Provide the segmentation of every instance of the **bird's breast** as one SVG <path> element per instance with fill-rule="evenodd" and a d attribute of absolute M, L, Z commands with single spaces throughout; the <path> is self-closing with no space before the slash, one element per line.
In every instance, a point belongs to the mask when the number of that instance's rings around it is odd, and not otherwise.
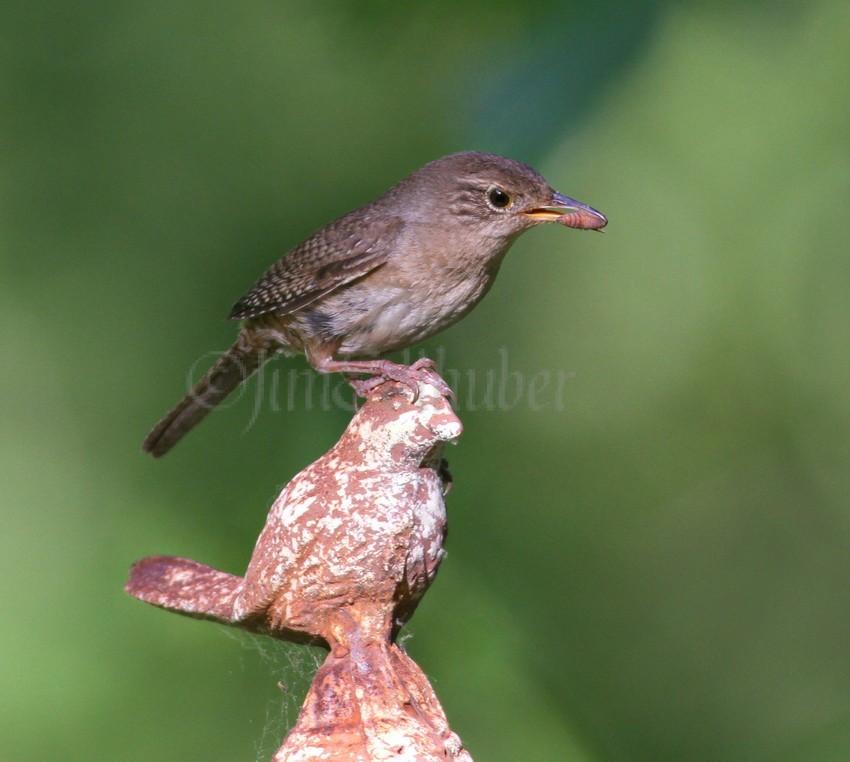
<path fill-rule="evenodd" d="M 411 283 L 401 278 L 394 282 L 392 278 L 366 279 L 339 296 L 344 305 L 337 312 L 335 322 L 344 338 L 339 352 L 340 356 L 375 355 L 407 347 L 424 340 L 454 324 L 478 303 L 491 284 L 493 278 L 480 274 L 457 277 L 451 273 L 435 273 L 426 281 Z"/>
<path fill-rule="evenodd" d="M 387 263 L 359 280 L 328 295 L 296 316 L 301 332 L 338 344 L 337 357 L 369 357 L 411 346 L 444 330 L 466 315 L 488 291 L 497 273 L 507 246 L 483 256 L 479 250 L 472 257 L 461 247 L 435 253 L 409 244 L 404 255 L 391 256 Z"/>

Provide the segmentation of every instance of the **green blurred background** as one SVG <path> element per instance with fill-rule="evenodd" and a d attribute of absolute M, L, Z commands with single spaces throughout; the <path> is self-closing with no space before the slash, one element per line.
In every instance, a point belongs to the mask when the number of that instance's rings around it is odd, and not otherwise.
<path fill-rule="evenodd" d="M 229 306 L 277 256 L 328 220 L 369 199 L 426 161 L 456 150 L 488 150 L 532 163 L 559 189 L 605 211 L 611 222 L 604 237 L 551 226 L 525 236 L 510 253 L 494 291 L 467 320 L 422 348 L 455 373 L 465 434 L 449 454 L 456 485 L 449 499 L 450 555 L 412 623 L 408 648 L 432 679 L 453 726 L 478 760 L 850 760 L 850 342 L 850 5 L 846 2 L 429 3 L 125 2 L 8 2 L 0 10 L 2 382 L 0 444 L 2 502 L 2 760 L 248 760 L 268 758 L 295 715 L 316 655 L 160 612 L 126 597 L 121 588 L 131 561 L 151 553 L 178 553 L 236 573 L 243 571 L 270 504 L 282 484 L 336 441 L 349 413 L 299 400 L 292 412 L 264 409 L 252 426 L 254 389 L 209 420 L 160 463 L 140 454 L 141 438 L 184 390 L 187 370 L 232 341 Z M 470 385 L 506 360 L 514 380 L 563 373 L 563 392 L 492 409 Z"/>

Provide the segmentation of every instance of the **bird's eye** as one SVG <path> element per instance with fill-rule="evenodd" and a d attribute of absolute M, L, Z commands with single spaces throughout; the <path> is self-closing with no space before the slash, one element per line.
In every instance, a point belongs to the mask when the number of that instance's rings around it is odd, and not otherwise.
<path fill-rule="evenodd" d="M 495 207 L 501 209 L 506 208 L 511 202 L 511 198 L 505 191 L 495 186 L 488 191 L 488 198 L 490 203 Z"/>

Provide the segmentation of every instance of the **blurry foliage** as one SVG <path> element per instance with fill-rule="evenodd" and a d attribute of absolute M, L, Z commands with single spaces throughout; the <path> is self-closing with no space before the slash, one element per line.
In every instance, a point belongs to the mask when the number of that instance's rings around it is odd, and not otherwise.
<path fill-rule="evenodd" d="M 179 395 L 192 362 L 230 342 L 227 308 L 280 253 L 326 221 L 375 195 L 428 159 L 459 149 L 492 150 L 531 162 L 559 189 L 603 209 L 612 221 L 604 237 L 551 228 L 530 234 L 515 247 L 492 294 L 467 320 L 424 348 L 457 372 L 465 435 L 453 450 L 449 557 L 414 621 L 408 647 L 433 679 L 454 728 L 480 760 L 845 760 L 850 758 L 850 441 L 850 241 L 846 221 L 850 191 L 850 13 L 844 1 L 805 3 L 549 3 L 393 4 L 8 2 L 1 11 L 0 248 L 3 377 L 0 477 L 6 519 L 0 555 L 3 582 L 2 759 L 247 759 L 268 757 L 297 703 L 274 685 L 283 678 L 295 697 L 309 678 L 311 659 L 268 644 L 245 647 L 215 627 L 163 614 L 126 598 L 120 589 L 130 562 L 149 553 L 177 553 L 236 572 L 243 569 L 275 491 L 334 441 L 349 417 L 344 410 L 265 411 L 251 427 L 253 392 L 213 417 L 160 463 L 140 455 L 141 437 Z M 527 386 L 519 403 L 500 411 L 469 401 L 468 370 L 480 381 L 505 358 Z M 527 383 L 536 372 L 565 373 L 564 396 L 531 409 Z"/>

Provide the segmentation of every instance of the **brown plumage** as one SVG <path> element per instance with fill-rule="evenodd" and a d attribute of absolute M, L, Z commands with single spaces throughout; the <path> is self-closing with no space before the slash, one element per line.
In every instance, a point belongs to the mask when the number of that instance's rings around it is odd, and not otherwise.
<path fill-rule="evenodd" d="M 370 375 L 410 382 L 430 374 L 430 363 L 426 360 L 407 368 L 376 357 L 384 353 L 413 345 L 447 328 L 469 312 L 489 290 L 508 249 L 521 233 L 542 222 L 559 221 L 571 214 L 569 226 L 596 230 L 607 224 L 604 214 L 555 192 L 536 171 L 519 162 L 489 154 L 466 152 L 443 157 L 414 172 L 380 197 L 326 225 L 272 266 L 232 308 L 230 318 L 244 321 L 236 342 L 205 376 L 150 432 L 142 448 L 156 457 L 163 455 L 213 408 L 275 353 L 302 352 L 318 371 Z"/>

